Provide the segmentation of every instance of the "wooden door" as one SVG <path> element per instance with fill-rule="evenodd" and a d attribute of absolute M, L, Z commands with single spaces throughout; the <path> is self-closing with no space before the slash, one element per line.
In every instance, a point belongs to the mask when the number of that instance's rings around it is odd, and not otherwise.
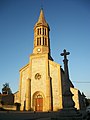
<path fill-rule="evenodd" d="M 38 98 L 38 96 L 35 100 L 35 111 L 43 111 L 43 98 L 41 97 Z"/>

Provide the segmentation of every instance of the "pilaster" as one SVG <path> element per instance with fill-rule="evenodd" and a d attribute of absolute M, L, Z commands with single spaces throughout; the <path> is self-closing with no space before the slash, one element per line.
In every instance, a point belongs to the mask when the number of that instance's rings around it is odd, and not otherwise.
<path fill-rule="evenodd" d="M 27 111 L 31 109 L 31 80 L 29 79 L 27 79 L 26 86 L 27 86 L 26 89 L 26 109 Z"/>

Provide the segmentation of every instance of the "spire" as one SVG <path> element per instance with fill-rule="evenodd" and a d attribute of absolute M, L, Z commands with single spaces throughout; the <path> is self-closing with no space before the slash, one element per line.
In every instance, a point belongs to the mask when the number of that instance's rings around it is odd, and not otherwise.
<path fill-rule="evenodd" d="M 36 26 L 43 25 L 47 27 L 48 27 L 48 24 L 45 19 L 43 9 L 43 7 L 40 12 L 40 15 L 38 21 L 35 25 Z"/>
<path fill-rule="evenodd" d="M 43 9 L 41 9 L 40 14 L 38 21 L 38 23 L 46 23 L 46 21 L 44 15 Z"/>
<path fill-rule="evenodd" d="M 50 29 L 48 24 L 45 19 L 43 9 L 41 9 L 39 17 L 37 22 L 36 23 L 34 27 L 34 46 L 33 53 L 37 54 L 46 53 L 50 55 L 50 44 L 49 33 Z"/>

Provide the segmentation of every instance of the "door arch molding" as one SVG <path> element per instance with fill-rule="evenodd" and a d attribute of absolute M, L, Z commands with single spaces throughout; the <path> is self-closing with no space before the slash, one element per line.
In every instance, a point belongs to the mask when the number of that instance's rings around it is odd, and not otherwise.
<path fill-rule="evenodd" d="M 33 96 L 33 103 L 34 111 L 43 111 L 44 103 L 44 94 L 42 92 L 38 91 L 34 93 Z"/>

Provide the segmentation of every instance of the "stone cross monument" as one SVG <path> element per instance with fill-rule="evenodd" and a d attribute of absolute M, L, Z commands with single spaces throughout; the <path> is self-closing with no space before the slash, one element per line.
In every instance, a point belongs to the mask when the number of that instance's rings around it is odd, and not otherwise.
<path fill-rule="evenodd" d="M 69 80 L 70 82 L 69 75 L 68 66 L 68 62 L 67 55 L 71 54 L 64 49 L 63 52 L 62 54 L 61 52 L 61 56 L 64 56 L 64 61 L 63 59 L 64 65 L 64 69 L 65 79 L 64 77 L 65 81 L 65 90 L 63 94 L 63 109 L 60 113 L 60 118 L 62 116 L 64 120 L 70 120 L 68 119 L 72 120 L 74 119 L 75 120 L 82 120 L 82 115 L 74 108 L 75 104 L 72 98 L 73 95 L 70 90 L 70 85 Z"/>

